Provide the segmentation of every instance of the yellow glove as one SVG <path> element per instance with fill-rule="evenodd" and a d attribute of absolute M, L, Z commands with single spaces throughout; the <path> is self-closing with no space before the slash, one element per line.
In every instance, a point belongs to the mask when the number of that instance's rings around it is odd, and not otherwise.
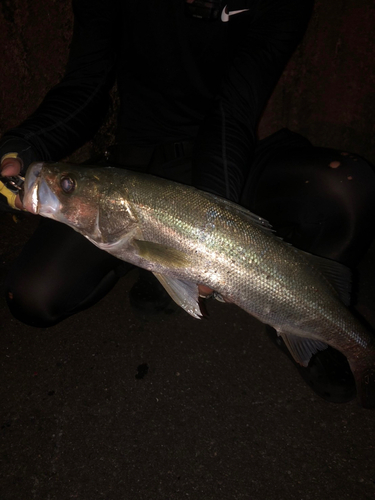
<path fill-rule="evenodd" d="M 7 200 L 9 206 L 14 209 L 19 210 L 20 210 L 15 204 L 17 193 L 18 192 L 14 192 L 7 187 L 1 180 L 0 182 L 0 194 L 4 196 Z M 1 158 L 1 166 L 3 162 L 5 159 L 10 158 L 18 159 L 18 153 L 13 152 L 5 155 Z"/>
<path fill-rule="evenodd" d="M 18 210 L 20 209 L 16 207 L 15 202 L 17 194 L 13 192 L 6 187 L 3 182 L 0 181 L 0 194 L 4 196 L 7 200 L 9 206 L 14 209 Z"/>

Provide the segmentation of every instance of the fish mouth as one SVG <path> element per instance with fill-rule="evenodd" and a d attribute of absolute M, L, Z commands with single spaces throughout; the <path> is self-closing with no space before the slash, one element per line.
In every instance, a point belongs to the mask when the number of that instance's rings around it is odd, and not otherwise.
<path fill-rule="evenodd" d="M 27 171 L 25 179 L 24 188 L 23 205 L 24 209 L 33 214 L 39 214 L 48 217 L 53 217 L 60 209 L 60 203 L 56 195 L 51 191 L 42 175 L 43 163 L 33 163 Z"/>
<path fill-rule="evenodd" d="M 25 178 L 24 188 L 23 203 L 24 209 L 34 214 L 39 214 L 39 202 L 38 197 L 39 183 L 39 179 L 42 168 L 43 163 L 37 163 L 31 165 L 27 171 Z"/>

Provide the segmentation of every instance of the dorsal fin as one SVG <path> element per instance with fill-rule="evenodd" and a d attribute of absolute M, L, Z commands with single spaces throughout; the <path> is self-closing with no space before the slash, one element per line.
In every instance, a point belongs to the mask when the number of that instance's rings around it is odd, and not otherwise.
<path fill-rule="evenodd" d="M 265 219 L 253 213 L 247 209 L 235 203 L 218 196 L 208 193 L 201 191 L 202 196 L 205 197 L 211 201 L 213 201 L 227 210 L 231 212 L 239 215 L 246 218 L 250 223 L 255 224 L 259 227 L 266 231 L 275 232 L 271 224 Z"/>
<path fill-rule="evenodd" d="M 309 259 L 313 266 L 321 272 L 331 284 L 337 292 L 342 302 L 349 307 L 351 300 L 352 272 L 348 267 L 336 261 L 313 255 L 307 252 L 299 251 Z"/>

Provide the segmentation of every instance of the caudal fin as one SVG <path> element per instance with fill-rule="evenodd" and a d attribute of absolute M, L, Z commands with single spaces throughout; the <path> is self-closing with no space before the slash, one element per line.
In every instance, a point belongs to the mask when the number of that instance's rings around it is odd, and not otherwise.
<path fill-rule="evenodd" d="M 359 404 L 363 407 L 367 409 L 375 409 L 375 363 L 363 370 L 352 370 L 356 382 L 357 392 L 357 399 Z"/>

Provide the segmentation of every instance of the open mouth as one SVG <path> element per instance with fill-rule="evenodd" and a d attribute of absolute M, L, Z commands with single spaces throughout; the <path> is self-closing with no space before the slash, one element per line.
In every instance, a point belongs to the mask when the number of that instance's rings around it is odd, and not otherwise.
<path fill-rule="evenodd" d="M 23 203 L 24 208 L 28 211 L 34 214 L 39 214 L 39 195 L 38 197 L 40 173 L 42 169 L 43 163 L 36 163 L 31 165 L 26 174 L 24 186 Z"/>
<path fill-rule="evenodd" d="M 27 172 L 24 185 L 23 207 L 32 214 L 39 214 L 48 217 L 54 217 L 60 210 L 60 203 L 57 196 L 52 192 L 42 173 L 44 163 L 35 163 L 30 166 Z"/>

